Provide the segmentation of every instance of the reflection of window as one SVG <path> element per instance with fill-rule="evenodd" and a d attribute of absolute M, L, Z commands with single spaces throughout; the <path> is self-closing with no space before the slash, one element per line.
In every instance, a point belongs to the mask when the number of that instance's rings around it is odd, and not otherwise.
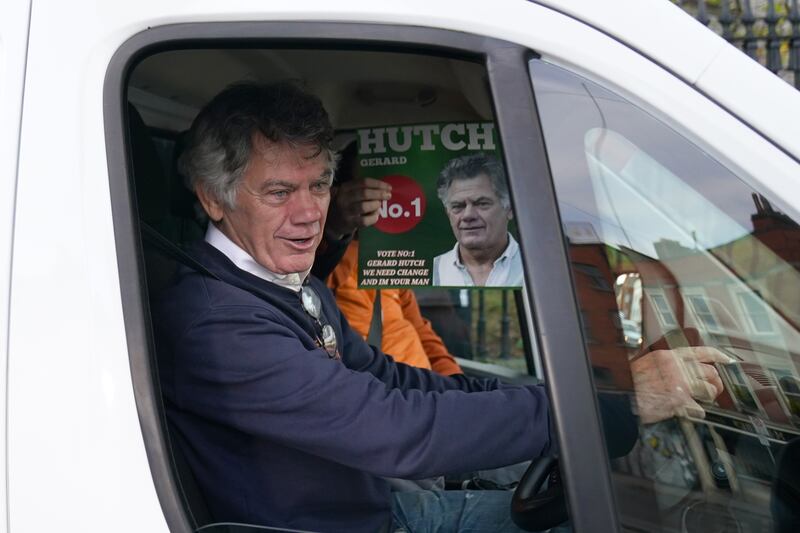
<path fill-rule="evenodd" d="M 666 298 L 665 295 L 658 293 L 648 293 L 649 298 L 656 313 L 656 315 L 662 327 L 677 327 L 678 323 Z"/>
<path fill-rule="evenodd" d="M 616 329 L 622 329 L 622 317 L 620 312 L 616 310 L 609 312 L 610 319 L 612 323 Z"/>
<path fill-rule="evenodd" d="M 597 342 L 593 335 L 587 313 L 583 311 L 580 311 L 581 324 L 584 336 L 585 341 L 588 343 L 593 343 Z"/>
<path fill-rule="evenodd" d="M 618 309 L 620 314 L 620 318 L 629 320 L 637 324 L 639 329 L 641 329 L 642 319 L 641 304 L 642 306 L 642 285 L 640 273 L 626 273 L 618 276 L 615 281 L 614 287 Z"/>
<path fill-rule="evenodd" d="M 757 293 L 749 292 L 740 292 L 737 296 L 749 323 L 753 331 L 757 333 L 773 333 L 774 329 L 766 307 Z"/>
<path fill-rule="evenodd" d="M 780 392 L 779 397 L 785 405 L 786 408 L 792 416 L 800 418 L 800 381 L 793 374 L 791 370 L 785 369 L 773 369 L 772 371 L 775 377 Z"/>
<path fill-rule="evenodd" d="M 759 405 L 757 400 L 753 393 L 750 381 L 746 376 L 739 364 L 732 364 L 730 365 L 725 365 L 725 371 L 730 379 L 731 391 L 734 401 L 745 411 L 759 413 Z"/>
<path fill-rule="evenodd" d="M 715 332 L 721 329 L 717 320 L 705 296 L 696 294 L 692 295 L 685 295 L 700 323 L 704 326 L 706 330 Z"/>
<path fill-rule="evenodd" d="M 592 265 L 575 263 L 573 266 L 576 271 L 584 274 L 590 278 L 591 283 L 591 287 L 600 290 L 610 291 L 611 287 L 608 281 L 600 270 L 596 267 Z"/>

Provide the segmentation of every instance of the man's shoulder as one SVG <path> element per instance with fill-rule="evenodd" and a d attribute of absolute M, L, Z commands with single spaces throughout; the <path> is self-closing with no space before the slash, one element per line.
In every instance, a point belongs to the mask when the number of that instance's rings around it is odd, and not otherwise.
<path fill-rule="evenodd" d="M 447 286 L 451 285 L 460 286 L 464 284 L 462 277 L 456 265 L 457 259 L 457 246 L 435 257 L 433 262 L 434 280 L 434 285 Z"/>
<path fill-rule="evenodd" d="M 510 264 L 509 267 L 509 285 L 520 286 L 524 284 L 524 273 L 522 259 L 521 249 L 513 236 L 509 232 L 509 253 Z"/>
<path fill-rule="evenodd" d="M 179 317 L 186 318 L 224 307 L 235 306 L 251 306 L 266 307 L 267 303 L 250 292 L 225 280 L 236 275 L 235 266 L 226 264 L 225 258 L 215 254 L 216 250 L 206 242 L 197 242 L 187 247 L 186 252 L 196 263 L 179 265 L 173 284 L 161 292 L 154 300 L 154 313 L 172 318 Z"/>
<path fill-rule="evenodd" d="M 456 258 L 456 248 L 452 248 L 434 257 L 434 268 L 438 268 L 440 266 L 444 266 L 450 262 L 454 262 Z"/>
<path fill-rule="evenodd" d="M 162 292 L 154 301 L 154 312 L 155 318 L 159 318 L 172 322 L 190 322 L 202 315 L 237 307 L 268 307 L 267 303 L 246 291 L 223 281 L 193 270 L 187 267 L 181 267 L 176 280 L 174 284 Z"/>

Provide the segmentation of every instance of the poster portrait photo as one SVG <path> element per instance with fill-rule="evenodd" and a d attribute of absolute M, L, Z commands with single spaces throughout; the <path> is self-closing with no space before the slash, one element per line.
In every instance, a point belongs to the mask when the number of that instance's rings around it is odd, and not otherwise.
<path fill-rule="evenodd" d="M 518 287 L 522 285 L 523 272 L 519 246 L 509 230 L 509 223 L 513 218 L 508 190 L 502 165 L 495 156 L 484 153 L 462 155 L 450 160 L 440 173 L 437 183 L 437 194 L 443 205 L 456 241 L 452 248 L 434 258 L 433 269 L 433 286 L 465 286 Z"/>
<path fill-rule="evenodd" d="M 355 172 L 357 177 L 377 179 L 391 185 L 391 198 L 381 203 L 377 223 L 359 231 L 358 288 L 438 287 L 521 287 L 523 275 L 519 247 L 517 243 L 505 173 L 498 157 L 499 144 L 492 121 L 392 126 L 357 130 L 358 151 Z"/>

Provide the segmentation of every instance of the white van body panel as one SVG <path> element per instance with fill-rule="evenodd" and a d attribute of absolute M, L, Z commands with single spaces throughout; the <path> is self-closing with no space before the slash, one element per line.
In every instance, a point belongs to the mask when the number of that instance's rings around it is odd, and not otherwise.
<path fill-rule="evenodd" d="M 708 96 L 753 126 L 793 155 L 796 159 L 800 159 L 800 105 L 787 106 L 787 102 L 798 101 L 798 92 L 782 80 L 701 24 L 673 3 L 660 0 L 621 0 L 607 3 L 590 0 L 533 0 L 538 3 L 571 15 L 605 32 L 661 65 L 689 83 L 695 85 Z"/>
<path fill-rule="evenodd" d="M 725 47 L 695 83 L 697 87 L 728 109 L 735 111 L 739 117 L 746 121 L 759 131 L 767 135 L 796 158 L 800 159 L 800 92 L 733 47 Z"/>
<path fill-rule="evenodd" d="M 118 260 L 133 260 L 116 256 L 111 210 L 103 114 L 103 84 L 110 58 L 128 38 L 151 27 L 190 22 L 247 21 L 338 21 L 422 26 L 473 33 L 520 43 L 540 53 L 545 60 L 562 65 L 614 89 L 654 113 L 703 147 L 765 194 L 787 200 L 781 208 L 800 219 L 800 185 L 797 158 L 800 140 L 791 128 L 800 122 L 800 95 L 783 91 L 765 69 L 748 71 L 750 82 L 759 87 L 757 128 L 774 140 L 770 141 L 692 87 L 692 81 L 734 113 L 750 121 L 754 94 L 742 87 L 725 87 L 729 70 L 743 67 L 741 55 L 665 1 L 567 2 L 571 16 L 522 0 L 487 2 L 434 2 L 302 1 L 279 3 L 248 0 L 169 2 L 152 0 L 124 3 L 42 0 L 32 10 L 19 155 L 19 178 L 15 226 L 8 373 L 8 498 L 10 531 L 152 532 L 168 530 L 150 475 L 134 399 L 120 293 Z M 27 4 L 17 3 L 0 25 L 4 54 L 2 87 L 11 87 L 11 100 L 3 96 L 3 116 L 19 116 L 12 103 L 21 101 L 22 58 L 24 35 L 6 28 L 23 19 Z M 4 335 L 7 268 L 8 258 L 0 263 L 0 335 Z M 0 125 L 3 154 L 14 154 L 14 134 L 4 121 Z M 8 214 L 0 219 L 0 250 L 8 250 Z M 13 185 L 2 182 L 5 213 L 12 212 Z M 660 31 L 641 23 L 654 17 L 662 20 Z M 655 57 L 663 67 L 645 57 Z"/>
<path fill-rule="evenodd" d="M 17 180 L 17 168 L 19 145 L 19 128 L 21 119 L 30 9 L 30 1 L 17 1 L 3 7 L 3 15 L 0 19 L 0 177 L 0 262 L 0 455 L 3 459 L 0 464 L 0 529 L 5 528 L 7 521 L 6 433 L 7 425 L 6 415 L 9 308 L 15 189 Z"/>
<path fill-rule="evenodd" d="M 537 3 L 571 16 L 611 36 L 657 62 L 668 66 L 676 75 L 690 82 L 694 82 L 727 44 L 723 39 L 704 27 L 687 13 L 671 2 L 660 0 L 622 0 L 611 2 L 599 2 L 591 0 L 532 0 Z"/>
<path fill-rule="evenodd" d="M 164 531 L 165 525 L 148 467 L 134 401 L 124 328 L 110 207 L 102 109 L 103 77 L 107 62 L 117 43 L 108 36 L 118 29 L 113 7 L 87 2 L 36 2 L 32 11 L 21 134 L 13 267 L 9 353 L 8 442 L 9 531 Z"/>

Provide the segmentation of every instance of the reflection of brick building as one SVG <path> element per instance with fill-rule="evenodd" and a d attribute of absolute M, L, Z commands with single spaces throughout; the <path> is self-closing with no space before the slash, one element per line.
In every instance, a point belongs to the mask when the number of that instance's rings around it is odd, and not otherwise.
<path fill-rule="evenodd" d="M 752 364 L 750 375 L 760 377 L 767 386 L 770 368 L 793 368 L 800 376 L 800 354 L 794 352 L 800 344 L 800 227 L 783 214 L 776 212 L 762 197 L 754 196 L 756 211 L 752 216 L 753 232 L 708 250 L 690 247 L 665 239 L 654 243 L 657 258 L 649 257 L 625 248 L 618 249 L 603 244 L 589 223 L 566 227 L 576 288 L 589 352 L 593 366 L 618 386 L 630 386 L 628 357 L 637 351 L 625 346 L 620 325 L 619 312 L 630 319 L 632 306 L 630 293 L 626 299 L 623 290 L 631 290 L 622 283 L 615 294 L 615 281 L 624 274 L 641 284 L 641 306 L 638 310 L 643 347 L 652 344 L 669 331 L 697 328 L 700 338 L 689 342 L 731 347 L 743 361 Z M 684 341 L 680 334 L 671 339 L 679 345 Z"/>
<path fill-rule="evenodd" d="M 728 243 L 706 250 L 689 248 L 673 241 L 664 240 L 654 243 L 658 259 L 640 257 L 636 259 L 646 297 L 643 328 L 646 336 L 668 326 L 663 314 L 658 312 L 655 295 L 664 294 L 678 327 L 697 326 L 708 343 L 747 347 L 757 345 L 778 355 L 785 354 L 785 347 L 797 345 L 800 308 L 800 228 L 784 215 L 775 212 L 764 199 L 755 196 L 757 212 L 751 217 L 754 231 Z"/>
<path fill-rule="evenodd" d="M 611 270 L 605 251 L 605 246 L 601 244 L 576 244 L 569 247 L 570 256 L 585 338 L 598 383 L 601 387 L 607 379 L 616 387 L 628 389 L 632 386 L 628 364 L 628 350 L 623 341 L 619 313 L 614 290 L 614 281 L 617 277 Z"/>
<path fill-rule="evenodd" d="M 795 331 L 800 328 L 800 226 L 785 215 L 774 210 L 767 200 L 754 194 L 753 198 L 756 206 L 756 213 L 752 215 L 753 232 L 749 235 L 716 248 L 711 252 L 748 282 L 779 315 L 790 324 Z"/>
<path fill-rule="evenodd" d="M 628 350 L 624 344 L 619 312 L 614 289 L 614 284 L 618 273 L 612 271 L 612 263 L 607 255 L 607 247 L 601 243 L 590 224 L 569 224 L 565 230 L 569 239 L 569 251 L 585 340 L 597 383 L 600 387 L 607 385 L 626 390 L 633 389 L 628 362 Z"/>

